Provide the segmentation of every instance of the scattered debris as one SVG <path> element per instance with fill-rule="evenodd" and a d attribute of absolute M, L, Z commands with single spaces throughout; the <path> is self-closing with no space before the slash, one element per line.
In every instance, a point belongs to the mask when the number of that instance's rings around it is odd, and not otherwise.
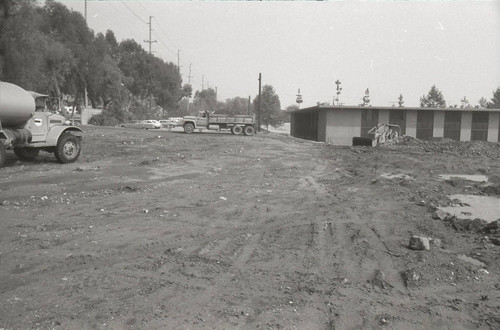
<path fill-rule="evenodd" d="M 411 180 L 415 180 L 413 179 L 415 178 L 410 175 L 402 173 L 384 173 L 379 176 L 388 179 L 396 179 Z"/>
<path fill-rule="evenodd" d="M 404 283 L 407 288 L 411 287 L 415 287 L 417 282 L 419 281 L 421 277 L 419 273 L 414 269 L 412 267 L 401 273 L 402 278 Z"/>
<path fill-rule="evenodd" d="M 454 174 L 442 174 L 438 176 L 442 179 L 449 181 L 453 179 L 461 179 L 469 181 L 480 182 L 488 182 L 488 177 L 484 175 L 472 175 Z"/>
<path fill-rule="evenodd" d="M 409 240 L 409 242 L 408 247 L 413 250 L 430 250 L 430 248 L 429 239 L 426 237 L 415 236 L 411 236 Z"/>
<path fill-rule="evenodd" d="M 389 289 L 393 287 L 390 283 L 386 281 L 385 274 L 381 271 L 377 269 L 378 270 L 375 270 L 374 274 L 371 280 L 368 281 L 373 285 L 371 286 L 376 286 L 381 288 L 384 289 Z"/>
<path fill-rule="evenodd" d="M 429 241 L 431 245 L 435 246 L 436 248 L 440 248 L 442 247 L 442 243 L 441 239 L 433 238 L 432 237 Z"/>
<path fill-rule="evenodd" d="M 402 256 L 401 254 L 397 254 L 392 252 L 388 250 L 381 250 L 381 251 L 389 254 L 396 257 L 400 257 Z"/>
<path fill-rule="evenodd" d="M 449 215 L 448 213 L 441 210 L 437 210 L 431 214 L 433 219 L 445 220 Z"/>
<path fill-rule="evenodd" d="M 485 264 L 482 262 L 478 260 L 462 254 L 461 254 L 457 256 L 457 258 L 463 261 L 468 262 L 477 266 L 481 267 L 485 267 Z"/>

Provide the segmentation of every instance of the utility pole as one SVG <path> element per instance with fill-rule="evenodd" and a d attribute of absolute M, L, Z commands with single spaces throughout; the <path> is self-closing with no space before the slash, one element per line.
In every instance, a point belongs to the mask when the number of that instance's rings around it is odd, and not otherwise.
<path fill-rule="evenodd" d="M 88 98 L 87 85 L 85 80 L 84 85 L 84 102 L 85 110 L 88 106 Z M 85 0 L 85 20 L 87 26 L 87 0 Z"/>
<path fill-rule="evenodd" d="M 260 132 L 261 130 L 261 84 L 262 76 L 260 72 L 259 75 L 259 79 L 258 77 L 259 83 L 259 92 L 258 109 L 258 127 L 257 131 Z"/>
<path fill-rule="evenodd" d="M 151 40 L 152 26 L 151 21 L 153 17 L 154 16 L 149 16 L 149 23 L 147 23 L 149 26 L 149 40 L 145 40 L 143 41 L 149 44 L 149 54 L 153 53 L 152 52 L 151 48 L 151 44 L 157 42 L 156 40 Z"/>
<path fill-rule="evenodd" d="M 188 83 L 191 87 L 191 77 L 192 79 L 191 72 L 191 64 L 190 62 L 189 69 Z M 190 98 L 192 97 L 188 96 L 187 111 L 188 112 L 189 112 L 189 108 Z"/>
<path fill-rule="evenodd" d="M 202 92 L 204 89 L 204 75 L 202 75 Z"/>
<path fill-rule="evenodd" d="M 250 115 L 250 108 L 251 100 L 251 96 L 248 96 L 248 102 L 247 115 Z"/>
<path fill-rule="evenodd" d="M 152 43 L 156 42 L 156 40 L 151 40 L 152 29 L 152 25 L 151 21 L 153 17 L 154 16 L 149 16 L 149 23 L 147 23 L 149 26 L 149 40 L 145 40 L 143 41 L 149 44 L 149 54 L 151 55 L 152 52 L 151 47 Z M 149 97 L 149 106 L 148 104 L 149 113 L 151 112 L 152 102 L 152 96 L 150 88 L 148 89 Z M 150 81 L 150 86 L 148 87 L 151 87 L 151 83 Z"/>

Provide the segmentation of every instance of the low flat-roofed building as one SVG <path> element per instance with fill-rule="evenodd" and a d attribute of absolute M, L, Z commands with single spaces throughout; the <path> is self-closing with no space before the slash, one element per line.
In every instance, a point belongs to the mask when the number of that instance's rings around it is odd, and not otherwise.
<path fill-rule="evenodd" d="M 391 124 L 400 126 L 401 134 L 421 139 L 428 139 L 441 137 L 453 139 L 459 141 L 477 141 L 500 142 L 500 109 L 450 108 L 391 107 L 379 107 L 318 105 L 313 107 L 292 111 L 291 116 L 290 136 L 337 145 L 351 146 L 354 137 L 371 137 L 368 131 L 378 124 Z"/>

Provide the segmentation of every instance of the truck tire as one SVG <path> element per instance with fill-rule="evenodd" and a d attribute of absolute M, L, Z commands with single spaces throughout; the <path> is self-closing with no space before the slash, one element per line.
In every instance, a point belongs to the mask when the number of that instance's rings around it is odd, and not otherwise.
<path fill-rule="evenodd" d="M 5 146 L 4 146 L 2 141 L 0 139 L 0 167 L 4 166 L 5 165 L 6 157 L 6 150 Z"/>
<path fill-rule="evenodd" d="M 22 147 L 18 148 L 14 148 L 14 152 L 19 159 L 22 160 L 26 161 L 30 161 L 35 159 L 39 153 L 40 149 L 36 148 L 33 148 Z"/>
<path fill-rule="evenodd" d="M 255 130 L 254 130 L 253 126 L 245 126 L 243 130 L 243 134 L 246 136 L 250 136 L 254 134 Z"/>
<path fill-rule="evenodd" d="M 234 134 L 241 134 L 243 130 L 241 126 L 237 125 L 234 125 L 232 131 L 233 129 Z"/>
<path fill-rule="evenodd" d="M 184 129 L 185 133 L 190 134 L 194 132 L 194 128 L 195 129 L 193 124 L 191 123 L 187 123 L 184 125 Z"/>
<path fill-rule="evenodd" d="M 80 139 L 69 132 L 65 132 L 60 135 L 56 148 L 54 152 L 55 156 L 60 163 L 70 163 L 76 161 L 80 154 L 81 148 Z"/>

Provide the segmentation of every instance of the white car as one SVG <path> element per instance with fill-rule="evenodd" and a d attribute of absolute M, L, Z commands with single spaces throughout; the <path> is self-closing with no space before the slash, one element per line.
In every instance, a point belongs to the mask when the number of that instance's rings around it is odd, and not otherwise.
<path fill-rule="evenodd" d="M 162 125 L 158 120 L 145 120 L 144 122 L 148 124 L 152 124 L 155 129 L 159 129 L 163 126 Z"/>

